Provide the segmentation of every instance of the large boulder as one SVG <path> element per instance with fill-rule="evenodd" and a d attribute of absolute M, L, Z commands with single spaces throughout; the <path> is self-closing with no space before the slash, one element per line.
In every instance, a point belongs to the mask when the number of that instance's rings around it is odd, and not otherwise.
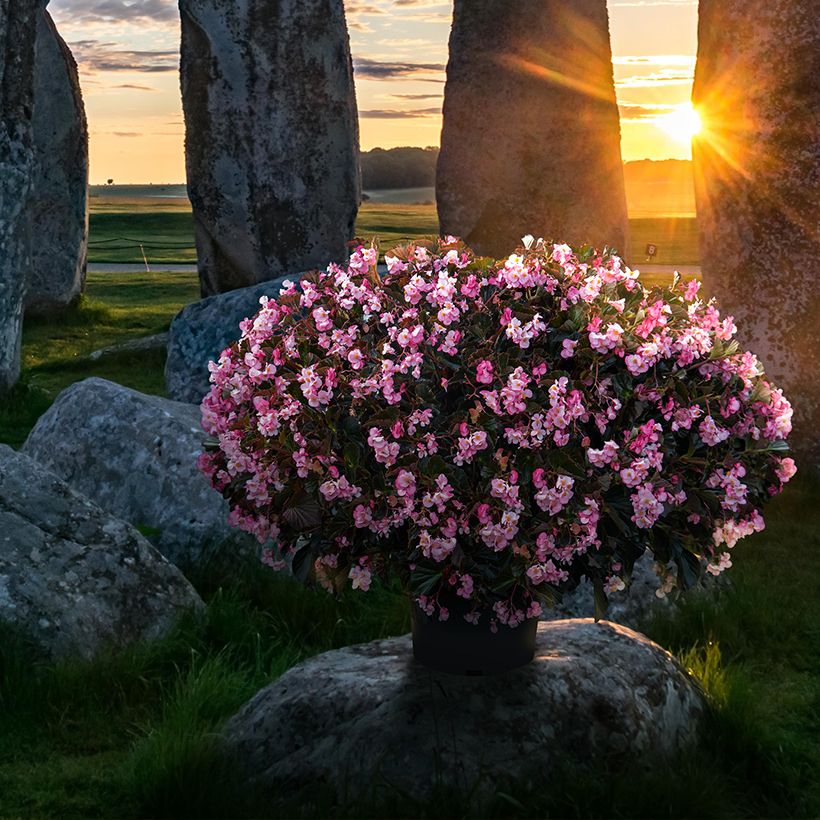
<path fill-rule="evenodd" d="M 201 599 L 176 567 L 167 562 L 132 526 L 109 515 L 29 457 L 0 444 L 0 621 L 8 622 L 52 658 L 75 657 L 90 658 L 103 650 L 120 648 L 166 635 L 184 612 L 203 608 Z"/>
<path fill-rule="evenodd" d="M 455 0 L 444 103 L 441 150 L 438 162 L 436 191 L 441 233 L 459 236 L 477 252 L 496 257 L 508 255 L 526 234 L 577 244 L 609 245 L 625 252 L 627 216 L 618 109 L 615 96 L 606 0 Z"/>
<path fill-rule="evenodd" d="M 251 550 L 254 542 L 228 525 L 228 505 L 196 467 L 205 436 L 200 426 L 200 415 L 197 406 L 146 395 L 99 378 L 89 378 L 65 389 L 33 428 L 22 450 L 112 514 L 139 527 L 170 561 L 186 569 L 218 556 Z"/>
<path fill-rule="evenodd" d="M 37 26 L 33 124 L 35 155 L 34 187 L 28 206 L 28 220 L 33 241 L 28 271 L 25 310 L 27 315 L 46 315 L 64 308 L 79 296 L 85 285 L 88 233 L 88 131 L 76 63 L 69 48 L 60 36 L 50 15 L 44 10 L 39 15 Z"/>
<path fill-rule="evenodd" d="M 0 394 L 9 390 L 19 378 L 23 304 L 28 251 L 28 237 L 26 208 L 31 187 L 34 154 L 32 120 L 34 88 L 35 34 L 41 0 L 17 0 L 0 3 Z"/>
<path fill-rule="evenodd" d="M 285 276 L 257 285 L 213 296 L 187 306 L 175 317 L 170 328 L 165 372 L 166 390 L 168 396 L 177 401 L 199 403 L 210 389 L 208 362 L 218 360 L 223 350 L 238 339 L 241 334 L 240 325 L 243 319 L 253 316 L 260 309 L 259 301 L 262 296 L 274 298 L 279 294 L 283 282 L 288 278 L 298 282 L 302 274 L 289 277 Z"/>
<path fill-rule="evenodd" d="M 705 125 L 694 145 L 696 191 L 704 281 L 710 293 L 718 298 L 723 311 L 734 316 L 742 344 L 755 352 L 795 407 L 795 445 L 805 458 L 804 465 L 820 466 L 820 300 L 816 283 L 820 274 L 820 16 L 816 0 L 700 0 L 699 43 L 693 98 Z"/>
<path fill-rule="evenodd" d="M 624 590 L 611 592 L 608 596 L 609 607 L 605 617 L 608 621 L 637 630 L 646 625 L 653 613 L 669 605 L 669 598 L 659 599 L 656 593 L 660 586 L 660 580 L 653 568 L 653 562 L 646 557 L 636 563 L 630 583 Z M 594 590 L 592 584 L 585 579 L 575 590 L 565 595 L 559 604 L 545 611 L 544 620 L 558 620 L 570 618 L 591 618 L 595 616 Z"/>
<path fill-rule="evenodd" d="M 258 693 L 226 726 L 223 733 L 226 756 L 249 781 L 249 787 L 280 794 L 321 782 L 330 785 L 342 799 L 369 799 L 369 790 L 384 782 L 411 800 L 428 800 L 435 786 L 487 795 L 515 784 L 520 788 L 542 785 L 558 767 L 574 759 L 618 765 L 652 766 L 682 750 L 695 738 L 704 705 L 698 689 L 669 653 L 633 631 L 605 622 L 571 620 L 539 624 L 536 657 L 530 665 L 497 677 L 460 677 L 433 672 L 414 663 L 409 636 L 331 651 L 304 662 Z"/>
<path fill-rule="evenodd" d="M 253 0 L 241 4 L 227 0 L 180 0 L 182 27 L 181 78 L 185 122 L 188 189 L 194 215 L 202 296 L 247 286 L 295 270 L 317 267 L 344 260 L 361 198 L 358 153 L 358 118 L 343 0 Z"/>

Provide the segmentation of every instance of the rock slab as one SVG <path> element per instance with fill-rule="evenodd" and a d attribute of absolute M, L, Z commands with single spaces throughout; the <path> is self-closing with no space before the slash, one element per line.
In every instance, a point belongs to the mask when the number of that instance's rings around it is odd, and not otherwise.
<path fill-rule="evenodd" d="M 186 570 L 219 555 L 247 551 L 256 543 L 227 525 L 228 505 L 196 468 L 205 435 L 201 428 L 198 407 L 143 394 L 99 378 L 89 378 L 65 389 L 33 428 L 22 450 L 108 512 L 142 528 L 154 545 L 171 561 Z"/>
<path fill-rule="evenodd" d="M 49 315 L 60 311 L 77 298 L 84 289 L 88 239 L 88 182 L 89 164 L 87 123 L 76 63 L 69 48 L 59 34 L 48 12 L 42 10 L 37 25 L 33 125 L 35 156 L 34 186 L 28 206 L 29 230 L 33 238 L 27 280 L 25 311 L 26 315 Z"/>
<path fill-rule="evenodd" d="M 696 191 L 704 281 L 711 295 L 717 296 L 723 311 L 735 317 L 741 344 L 755 352 L 764 364 L 768 375 L 783 389 L 795 408 L 795 444 L 805 466 L 820 466 L 820 302 L 816 285 L 820 274 L 820 16 L 816 0 L 700 0 L 699 43 L 693 98 L 705 125 L 694 145 Z"/>
<path fill-rule="evenodd" d="M 459 236 L 478 253 L 499 258 L 512 253 L 527 233 L 550 240 L 626 250 L 627 215 L 618 112 L 614 86 L 606 0 L 455 0 L 443 113 L 443 129 L 437 171 L 436 193 L 441 233 Z"/>
<path fill-rule="evenodd" d="M 226 0 L 180 0 L 182 26 L 181 81 L 185 120 L 188 190 L 193 209 L 202 295 L 206 296 L 258 283 L 290 271 L 319 267 L 345 259 L 361 197 L 358 151 L 358 118 L 343 0 L 254 0 L 242 4 Z"/>
<path fill-rule="evenodd" d="M 10 389 L 19 379 L 23 305 L 28 252 L 28 239 L 26 206 L 31 188 L 34 151 L 32 116 L 34 93 L 35 36 L 41 0 L 16 0 L 0 3 L 0 395 Z"/>
<path fill-rule="evenodd" d="M 180 572 L 168 562 L 130 525 L 109 515 L 29 457 L 0 444 L 0 620 L 11 623 L 52 658 L 93 657 L 102 650 L 120 648 L 166 635 L 184 612 L 203 608 L 201 599 Z"/>
<path fill-rule="evenodd" d="M 170 328 L 165 373 L 167 395 L 176 401 L 199 403 L 210 389 L 208 363 L 219 359 L 221 352 L 238 339 L 241 334 L 239 326 L 243 319 L 251 317 L 259 310 L 259 299 L 263 296 L 274 298 L 278 295 L 285 279 L 300 280 L 301 273 L 289 277 L 285 276 L 257 285 L 213 296 L 187 306 L 175 317 Z"/>
<path fill-rule="evenodd" d="M 433 672 L 414 663 L 409 635 L 328 652 L 302 663 L 256 695 L 223 729 L 225 753 L 253 787 L 272 792 L 325 782 L 348 799 L 369 799 L 366 790 L 381 784 L 418 800 L 428 800 L 437 781 L 445 788 L 491 794 L 513 782 L 523 787 L 543 783 L 566 759 L 607 760 L 610 765 L 652 765 L 665 756 L 673 756 L 695 739 L 704 706 L 700 692 L 672 656 L 643 636 L 614 624 L 583 619 L 539 624 L 536 655 L 532 664 L 502 676 L 481 678 L 453 676 Z"/>

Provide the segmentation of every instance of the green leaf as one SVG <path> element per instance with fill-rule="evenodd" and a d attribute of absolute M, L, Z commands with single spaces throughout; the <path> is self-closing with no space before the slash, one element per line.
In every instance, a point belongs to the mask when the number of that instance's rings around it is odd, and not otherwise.
<path fill-rule="evenodd" d="M 593 587 L 594 591 L 594 615 L 596 622 L 605 619 L 609 608 L 609 603 L 601 581 L 600 579 L 595 579 Z"/>

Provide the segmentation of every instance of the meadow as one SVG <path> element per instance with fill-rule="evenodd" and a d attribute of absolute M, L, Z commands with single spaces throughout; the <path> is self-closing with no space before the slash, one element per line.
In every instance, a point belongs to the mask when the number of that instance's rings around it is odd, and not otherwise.
<path fill-rule="evenodd" d="M 92 263 L 143 263 L 146 259 L 151 267 L 172 263 L 195 263 L 193 218 L 187 200 L 119 198 L 92 199 L 89 259 Z M 699 265 L 697 221 L 691 217 L 644 217 L 630 220 L 630 236 L 626 256 L 635 267 L 646 260 L 645 247 L 652 242 L 660 252 L 653 262 L 666 265 Z M 411 239 L 437 236 L 438 230 L 435 205 L 410 205 L 363 203 L 356 228 L 358 237 L 366 243 L 376 238 L 384 250 Z"/>
<path fill-rule="evenodd" d="M 0 632 L 0 816 L 103 817 L 473 816 L 479 811 L 468 794 L 449 794 L 429 805 L 409 805 L 398 794 L 392 804 L 334 806 L 317 783 L 307 794 L 288 794 L 261 801 L 242 787 L 218 753 L 216 734 L 222 722 L 258 689 L 304 658 L 330 648 L 408 631 L 408 606 L 394 588 L 344 596 L 340 602 L 259 567 L 228 576 L 206 566 L 190 576 L 208 605 L 204 619 L 180 623 L 176 632 L 160 643 L 86 663 L 44 664 L 21 638 L 9 631 Z M 701 745 L 674 761 L 643 761 L 632 771 L 573 768 L 537 790 L 498 794 L 480 813 L 490 817 L 815 817 L 820 815 L 820 624 L 820 513 L 817 478 L 802 474 L 771 507 L 767 529 L 737 547 L 730 587 L 683 601 L 675 611 L 657 612 L 644 626 L 646 633 L 674 653 L 699 681 L 709 698 L 710 710 Z M 166 330 L 178 308 L 199 297 L 195 273 L 92 273 L 85 297 L 57 322 L 26 322 L 23 343 L 23 380 L 11 397 L 0 402 L 0 441 L 19 446 L 36 420 L 63 387 L 87 376 L 101 376 L 148 393 L 163 394 L 163 351 L 113 353 L 93 362 L 91 351 Z M 362 213 L 369 231 L 393 240 L 430 231 L 432 211 L 399 206 Z M 693 252 L 695 226 L 676 221 L 667 233 L 680 255 Z M 168 238 L 181 236 L 169 210 L 154 224 Z M 95 212 L 94 220 L 106 215 L 134 219 L 132 210 Z M 178 211 L 180 227 L 191 215 Z"/>

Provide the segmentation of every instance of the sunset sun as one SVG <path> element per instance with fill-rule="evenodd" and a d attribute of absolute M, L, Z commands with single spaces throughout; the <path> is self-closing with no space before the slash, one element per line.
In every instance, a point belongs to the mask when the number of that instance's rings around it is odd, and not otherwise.
<path fill-rule="evenodd" d="M 682 103 L 667 114 L 658 119 L 658 124 L 669 136 L 678 141 L 686 143 L 701 132 L 702 128 L 701 116 L 691 103 Z"/>

